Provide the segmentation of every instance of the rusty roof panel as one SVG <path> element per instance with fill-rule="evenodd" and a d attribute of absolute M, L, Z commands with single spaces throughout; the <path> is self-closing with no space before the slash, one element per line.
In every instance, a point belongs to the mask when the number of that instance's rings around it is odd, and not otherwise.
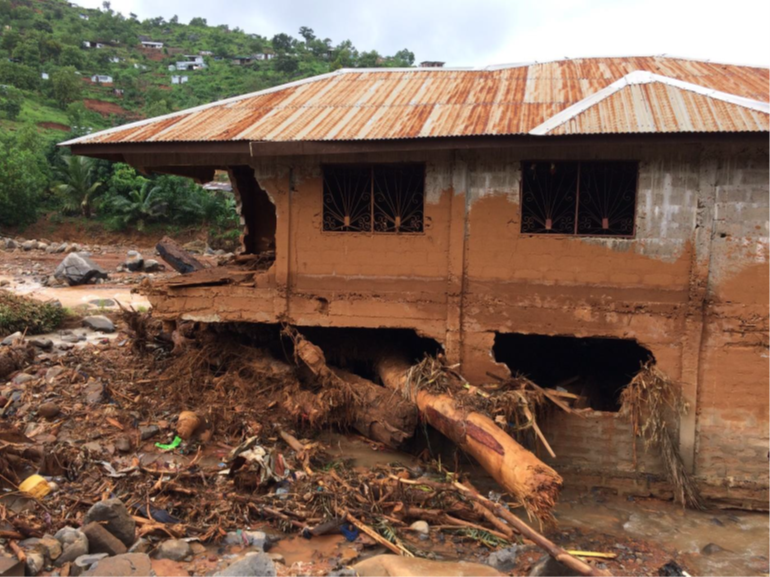
<path fill-rule="evenodd" d="M 553 135 L 613 133 L 630 133 L 715 132 L 768 132 L 768 114 L 701 94 L 658 83 L 629 85 L 595 104 L 547 133 Z"/>
<path fill-rule="evenodd" d="M 79 144 L 192 141 L 290 141 L 367 140 L 430 137 L 525 134 L 567 109 L 591 97 L 629 74 L 643 71 L 760 102 L 770 102 L 770 71 L 766 68 L 741 66 L 661 56 L 648 57 L 579 59 L 474 70 L 428 69 L 390 69 L 343 70 L 189 110 L 96 133 L 71 141 Z M 546 134 L 641 132 L 767 130 L 766 114 L 692 93 L 685 94 L 675 88 L 656 84 L 627 87 Z"/>

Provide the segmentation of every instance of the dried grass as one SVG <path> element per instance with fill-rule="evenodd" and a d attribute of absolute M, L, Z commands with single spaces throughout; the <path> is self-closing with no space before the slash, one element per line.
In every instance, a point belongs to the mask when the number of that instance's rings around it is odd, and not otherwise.
<path fill-rule="evenodd" d="M 685 468 L 679 451 L 675 427 L 672 423 L 678 422 L 678 418 L 687 413 L 688 408 L 681 395 L 681 388 L 657 368 L 652 360 L 643 365 L 639 372 L 621 394 L 622 411 L 630 416 L 635 436 L 642 438 L 647 451 L 654 449 L 659 451 L 665 463 L 667 478 L 674 488 L 675 500 L 684 506 L 699 509 L 704 509 L 703 502 L 695 485 Z M 634 448 L 634 461 L 636 465 L 636 454 Z"/>

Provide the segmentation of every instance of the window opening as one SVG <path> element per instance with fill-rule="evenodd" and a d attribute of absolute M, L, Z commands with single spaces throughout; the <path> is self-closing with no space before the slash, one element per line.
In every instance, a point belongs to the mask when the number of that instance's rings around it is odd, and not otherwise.
<path fill-rule="evenodd" d="M 522 164 L 522 217 L 521 232 L 531 234 L 563 234 L 605 236 L 632 236 L 634 232 L 638 163 L 634 162 L 527 162 Z"/>
<path fill-rule="evenodd" d="M 325 165 L 323 171 L 323 230 L 341 232 L 414 233 L 423 232 L 424 214 L 424 165 L 383 165 L 363 166 Z"/>

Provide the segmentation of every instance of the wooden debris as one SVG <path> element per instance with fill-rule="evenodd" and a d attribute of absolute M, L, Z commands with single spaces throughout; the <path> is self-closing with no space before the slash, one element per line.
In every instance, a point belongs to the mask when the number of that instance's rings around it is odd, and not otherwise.
<path fill-rule="evenodd" d="M 161 241 L 157 243 L 156 248 L 162 259 L 170 265 L 175 271 L 185 274 L 204 269 L 205 266 L 177 243 L 169 237 L 164 237 Z"/>

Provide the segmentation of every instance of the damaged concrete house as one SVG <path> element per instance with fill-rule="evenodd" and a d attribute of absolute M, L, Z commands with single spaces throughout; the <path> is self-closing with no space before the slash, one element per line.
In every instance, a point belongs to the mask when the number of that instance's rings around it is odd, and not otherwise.
<path fill-rule="evenodd" d="M 521 372 L 540 385 L 579 394 L 588 410 L 579 415 L 559 411 L 543 427 L 556 458 L 543 457 L 571 484 L 608 487 L 641 494 L 667 494 L 658 454 L 635 452 L 632 425 L 620 412 L 620 394 L 643 363 L 651 360 L 680 386 L 690 409 L 678 422 L 680 454 L 704 496 L 743 507 L 768 507 L 768 129 L 769 69 L 658 56 L 584 59 L 472 69 L 346 69 L 67 141 L 73 153 L 128 163 L 144 171 L 177 174 L 208 183 L 217 169 L 229 171 L 243 219 L 242 251 L 254 266 L 226 266 L 192 273 L 151 289 L 155 316 L 213 323 L 289 323 L 323 334 L 406 343 L 416 357 L 439 349 L 474 384 Z"/>

